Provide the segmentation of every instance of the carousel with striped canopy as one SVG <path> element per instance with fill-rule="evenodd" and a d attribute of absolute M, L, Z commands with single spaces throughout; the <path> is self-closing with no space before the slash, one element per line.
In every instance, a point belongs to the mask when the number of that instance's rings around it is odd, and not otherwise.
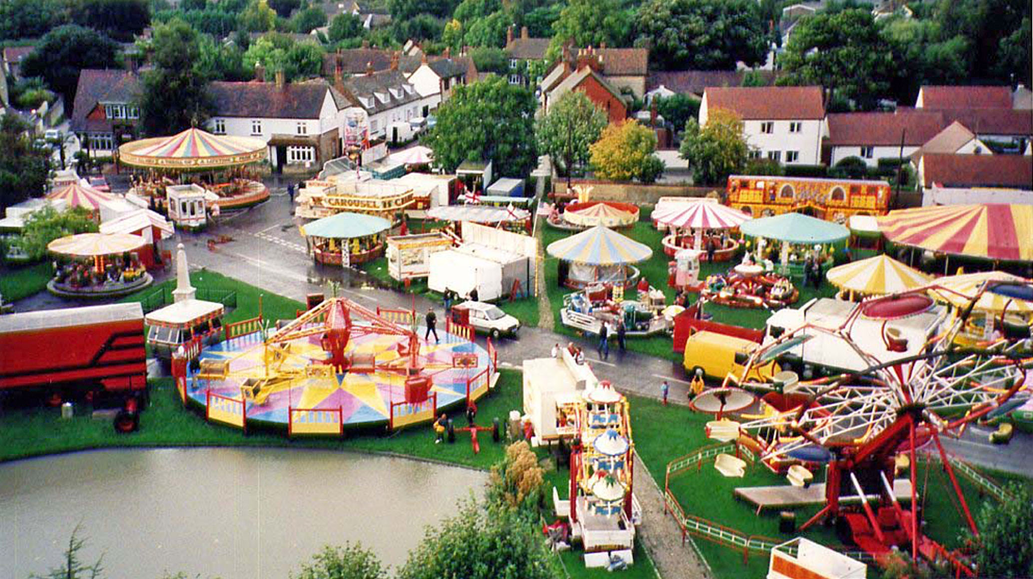
<path fill-rule="evenodd" d="M 931 281 L 931 277 L 885 255 L 878 255 L 870 258 L 834 267 L 827 272 L 827 280 L 841 290 L 840 297 L 845 297 L 852 300 L 870 296 L 878 296 L 903 292 L 927 285 Z"/>
<path fill-rule="evenodd" d="M 738 250 L 739 242 L 727 235 L 727 231 L 736 230 L 741 225 L 751 219 L 749 215 L 709 198 L 696 198 L 675 202 L 668 202 L 658 206 L 651 216 L 656 228 L 670 232 L 662 241 L 665 253 L 673 257 L 681 249 L 692 248 L 698 251 L 705 251 L 711 244 L 714 248 L 713 257 L 714 261 L 726 261 L 731 259 Z M 708 258 L 707 252 L 702 257 Z"/>
<path fill-rule="evenodd" d="M 950 256 L 964 256 L 1003 261 L 1033 261 L 1033 205 L 1003 204 L 980 204 L 925 207 L 893 211 L 878 220 L 879 226 L 888 241 Z"/>

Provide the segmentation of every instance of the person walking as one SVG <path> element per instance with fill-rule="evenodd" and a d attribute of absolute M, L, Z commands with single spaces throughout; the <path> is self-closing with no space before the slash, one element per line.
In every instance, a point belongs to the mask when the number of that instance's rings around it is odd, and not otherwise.
<path fill-rule="evenodd" d="M 812 278 L 814 287 L 816 290 L 820 288 L 822 280 L 822 265 L 820 259 L 820 257 L 816 255 L 814 259 L 812 270 Z"/>
<path fill-rule="evenodd" d="M 622 353 L 626 351 L 626 331 L 627 329 L 625 324 L 623 318 L 618 321 L 617 330 L 617 336 L 619 349 Z"/>
<path fill-rule="evenodd" d="M 714 263 L 716 248 L 714 240 L 712 236 L 708 236 L 706 247 L 707 259 L 708 263 Z"/>
<path fill-rule="evenodd" d="M 295 188 L 293 183 L 288 184 L 288 185 L 286 190 L 289 198 L 290 203 L 293 204 L 294 200 L 295 192 Z"/>
<path fill-rule="evenodd" d="M 436 331 L 436 314 L 431 307 L 426 315 L 426 326 L 425 341 L 429 340 L 429 336 L 432 332 L 435 337 L 436 343 L 441 342 Z"/>
<path fill-rule="evenodd" d="M 452 306 L 453 298 L 453 294 L 450 289 L 446 289 L 443 294 L 444 309 L 447 317 L 450 314 Z"/>
<path fill-rule="evenodd" d="M 433 424 L 433 429 L 435 433 L 435 444 L 441 443 L 444 437 L 446 431 L 447 417 L 443 412 L 435 421 Z"/>
<path fill-rule="evenodd" d="M 608 339 L 609 332 L 607 322 L 602 322 L 599 334 L 599 343 L 597 348 L 600 358 L 608 359 L 609 350 Z"/>
<path fill-rule="evenodd" d="M 662 383 L 661 387 L 662 403 L 664 406 L 668 406 L 668 401 L 669 389 L 670 389 L 668 381 L 665 379 Z"/>

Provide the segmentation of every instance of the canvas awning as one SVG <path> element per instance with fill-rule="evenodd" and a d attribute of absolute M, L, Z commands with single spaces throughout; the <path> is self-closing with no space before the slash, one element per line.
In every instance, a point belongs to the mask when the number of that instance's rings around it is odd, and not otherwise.
<path fill-rule="evenodd" d="M 136 250 L 148 243 L 144 238 L 136 235 L 124 234 L 84 233 L 63 237 L 52 241 L 48 246 L 49 251 L 56 254 L 74 257 L 96 257 L 126 253 Z"/>
<path fill-rule="evenodd" d="M 959 205 L 925 207 L 892 211 L 888 215 L 879 218 L 879 225 L 887 239 L 895 243 L 912 246 L 940 253 L 1004 260 L 1033 260 L 1033 205 L 997 204 Z"/>
<path fill-rule="evenodd" d="M 797 213 L 786 213 L 780 215 L 755 219 L 744 223 L 739 227 L 743 234 L 752 237 L 761 237 L 796 244 L 825 244 L 834 243 L 845 240 L 849 235 L 849 230 L 844 226 L 831 222 Z"/>
<path fill-rule="evenodd" d="M 577 234 L 554 242 L 547 247 L 548 254 L 565 261 L 589 265 L 617 265 L 641 262 L 652 257 L 652 251 L 649 247 L 602 226 L 597 226 Z"/>
<path fill-rule="evenodd" d="M 267 157 L 267 142 L 257 138 L 215 135 L 192 127 L 174 136 L 143 139 L 130 142 L 119 147 L 119 160 L 126 165 L 147 168 L 190 170 L 225 168 L 261 161 Z"/>
<path fill-rule="evenodd" d="M 374 235 L 391 228 L 391 222 L 386 219 L 370 215 L 346 212 L 342 212 L 301 226 L 302 236 L 341 239 L 349 239 Z"/>
<path fill-rule="evenodd" d="M 931 277 L 883 254 L 869 258 L 835 267 L 826 272 L 828 281 L 841 289 L 857 292 L 866 295 L 883 295 L 897 293 L 927 285 L 931 281 Z"/>
<path fill-rule="evenodd" d="M 738 227 L 745 222 L 751 219 L 749 215 L 711 199 L 696 199 L 685 203 L 670 203 L 655 209 L 651 216 L 652 220 L 662 225 L 684 229 L 730 229 Z"/>

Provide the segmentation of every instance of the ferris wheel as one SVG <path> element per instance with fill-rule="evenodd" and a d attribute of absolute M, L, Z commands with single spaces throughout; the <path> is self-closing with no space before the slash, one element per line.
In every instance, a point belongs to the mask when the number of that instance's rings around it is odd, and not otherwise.
<path fill-rule="evenodd" d="M 936 446 L 973 533 L 979 534 L 939 438 L 941 434 L 958 432 L 970 423 L 991 414 L 1005 411 L 1027 397 L 1026 379 L 1033 371 L 1029 321 L 1019 335 L 999 336 L 976 344 L 960 339 L 976 306 L 992 293 L 1033 302 L 1033 280 L 1020 280 L 999 284 L 987 281 L 957 307 L 958 293 L 935 285 L 901 294 L 871 299 L 857 305 L 843 323 L 834 328 L 807 322 L 756 349 L 739 377 L 731 376 L 725 381 L 751 392 L 768 392 L 779 404 L 764 404 L 762 414 L 742 415 L 739 432 L 753 441 L 764 463 L 775 470 L 796 463 L 827 464 L 824 508 L 800 528 L 804 529 L 820 520 L 846 516 L 858 545 L 874 554 L 887 551 L 893 544 L 907 544 L 916 560 L 920 552 L 930 558 L 941 555 L 971 572 L 960 560 L 920 533 L 915 512 L 901 507 L 894 489 L 894 458 L 901 453 L 910 453 L 910 465 L 916 465 L 915 449 L 931 441 Z M 803 381 L 790 371 L 777 374 L 772 382 L 761 382 L 751 370 L 798 351 L 813 341 L 826 348 L 833 343 L 843 350 L 841 357 L 862 359 L 864 368 Z M 940 332 L 920 344 L 910 344 L 893 323 L 929 310 L 933 304 L 926 291 L 953 292 L 955 307 L 944 321 Z M 859 346 L 856 326 L 863 317 L 870 332 L 873 320 L 880 323 L 885 352 L 896 352 L 897 356 L 873 355 L 872 348 Z M 871 509 L 865 497 L 881 494 L 888 517 Z M 844 510 L 842 498 L 859 498 L 864 512 Z M 911 505 L 917 505 L 915 469 L 911 466 Z"/>

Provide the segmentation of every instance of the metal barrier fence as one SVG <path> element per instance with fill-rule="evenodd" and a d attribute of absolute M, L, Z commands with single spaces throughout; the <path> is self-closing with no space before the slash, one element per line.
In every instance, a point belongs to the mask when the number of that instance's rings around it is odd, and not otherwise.
<path fill-rule="evenodd" d="M 140 302 L 144 312 L 148 313 L 175 302 L 172 293 L 174 289 L 172 284 L 161 286 L 145 296 Z M 237 295 L 236 291 L 202 287 L 196 289 L 196 299 L 220 303 L 226 308 L 237 308 Z"/>
<path fill-rule="evenodd" d="M 290 408 L 288 414 L 288 434 L 326 434 L 343 435 L 343 408 L 329 409 Z"/>
<path fill-rule="evenodd" d="M 436 416 L 437 410 L 437 393 L 431 393 L 425 402 L 414 404 L 410 404 L 404 401 L 396 402 L 392 402 L 390 406 L 389 421 L 389 430 L 402 427 L 422 421 L 431 420 Z"/>
<path fill-rule="evenodd" d="M 224 325 L 224 336 L 227 341 L 251 334 L 255 334 L 263 330 L 263 320 L 259 317 L 253 318 L 230 324 Z"/>
<path fill-rule="evenodd" d="M 397 324 L 407 328 L 411 328 L 415 325 L 416 315 L 415 311 L 409 310 L 382 308 L 378 306 L 376 311 L 378 316 L 389 322 Z"/>
<path fill-rule="evenodd" d="M 246 402 L 244 401 L 213 393 L 209 390 L 206 394 L 206 419 L 210 421 L 222 422 L 246 430 Z"/>

